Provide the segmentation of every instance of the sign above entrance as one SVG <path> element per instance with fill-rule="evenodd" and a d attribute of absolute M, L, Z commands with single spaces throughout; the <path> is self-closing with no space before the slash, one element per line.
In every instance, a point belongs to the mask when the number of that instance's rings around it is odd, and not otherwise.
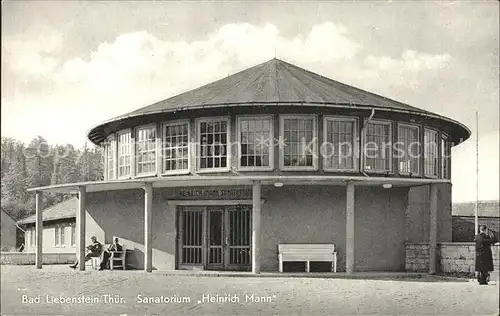
<path fill-rule="evenodd" d="M 177 189 L 176 195 L 181 199 L 190 199 L 194 198 L 199 199 L 246 199 L 252 197 L 252 188 L 190 188 L 188 189 Z"/>

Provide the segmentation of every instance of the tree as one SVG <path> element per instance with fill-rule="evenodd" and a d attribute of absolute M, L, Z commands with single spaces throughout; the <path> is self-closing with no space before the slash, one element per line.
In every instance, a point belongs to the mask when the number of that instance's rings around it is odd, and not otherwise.
<path fill-rule="evenodd" d="M 18 203 L 15 205 L 25 205 L 22 207 L 29 209 L 30 203 L 29 205 L 30 199 L 28 191 L 27 193 L 28 185 L 28 179 L 26 169 L 26 163 L 24 153 L 24 147 L 21 143 L 16 146 L 15 154 L 13 156 L 13 161 L 10 161 L 8 170 L 2 178 L 2 207 L 9 202 L 13 202 Z"/>
<path fill-rule="evenodd" d="M 52 149 L 44 138 L 40 136 L 38 136 L 30 142 L 26 149 L 26 168 L 30 187 L 36 187 L 45 186 L 50 185 L 53 165 L 53 158 Z"/>

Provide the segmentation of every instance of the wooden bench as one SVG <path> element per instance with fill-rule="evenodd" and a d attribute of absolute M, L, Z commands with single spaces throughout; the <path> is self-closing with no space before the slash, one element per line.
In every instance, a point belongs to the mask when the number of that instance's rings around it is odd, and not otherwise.
<path fill-rule="evenodd" d="M 298 261 L 306 261 L 306 272 L 310 272 L 310 262 L 315 261 L 332 262 L 332 271 L 337 273 L 337 255 L 334 244 L 278 244 L 279 262 L 279 271 L 283 273 L 283 262 Z"/>

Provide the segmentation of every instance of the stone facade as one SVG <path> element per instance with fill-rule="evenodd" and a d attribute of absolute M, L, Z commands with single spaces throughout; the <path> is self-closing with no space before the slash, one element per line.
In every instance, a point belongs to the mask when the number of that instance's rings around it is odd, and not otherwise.
<path fill-rule="evenodd" d="M 438 262 L 437 272 L 448 273 L 474 273 L 475 269 L 475 247 L 474 243 L 468 242 L 462 243 L 438 243 L 437 254 L 438 258 L 437 262 Z M 429 248 L 428 244 L 412 244 L 406 244 L 406 270 L 413 272 L 425 272 L 429 270 Z M 494 266 L 495 270 L 499 271 L 499 252 L 500 244 L 497 244 L 492 247 Z"/>

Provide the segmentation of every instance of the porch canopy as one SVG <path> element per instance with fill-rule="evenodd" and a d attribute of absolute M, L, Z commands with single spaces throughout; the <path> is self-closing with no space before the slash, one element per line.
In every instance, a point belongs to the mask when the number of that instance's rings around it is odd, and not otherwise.
<path fill-rule="evenodd" d="M 172 187 L 222 186 L 228 185 L 252 185 L 255 181 L 263 185 L 272 185 L 276 183 L 283 183 L 283 185 L 347 185 L 348 182 L 352 182 L 357 186 L 381 186 L 388 183 L 394 187 L 408 187 L 444 183 L 451 183 L 450 180 L 442 179 L 393 178 L 385 177 L 345 176 L 312 175 L 310 176 L 282 176 L 236 175 L 234 176 L 186 176 L 164 177 L 147 177 L 141 178 L 86 182 L 62 184 L 40 187 L 30 188 L 27 192 L 48 192 L 53 193 L 76 194 L 79 188 L 85 187 L 87 192 L 95 192 L 119 190 L 132 189 L 142 189 L 146 183 L 151 183 L 155 188 Z"/>
<path fill-rule="evenodd" d="M 152 236 L 151 232 L 152 222 L 153 188 L 180 187 L 240 186 L 245 185 L 252 186 L 252 272 L 256 274 L 260 273 L 260 257 L 261 185 L 283 186 L 290 185 L 317 185 L 346 186 L 346 273 L 354 273 L 354 238 L 355 186 L 382 186 L 386 188 L 399 187 L 430 186 L 430 225 L 429 234 L 430 258 L 429 273 L 433 275 L 436 271 L 437 228 L 437 184 L 450 183 L 450 180 L 442 179 L 424 179 L 354 176 L 333 176 L 326 175 L 296 176 L 250 175 L 208 176 L 195 176 L 157 177 L 150 177 L 131 179 L 72 183 L 33 188 L 27 190 L 36 193 L 36 258 L 35 263 L 38 269 L 42 267 L 42 233 L 43 229 L 42 212 L 42 192 L 70 194 L 78 194 L 78 209 L 76 218 L 77 234 L 77 254 L 80 264 L 80 270 L 85 270 L 84 260 L 85 256 L 85 227 L 86 193 L 95 192 L 134 189 L 143 189 L 145 198 L 144 215 L 144 245 L 145 249 L 144 268 L 147 272 L 152 272 Z"/>

